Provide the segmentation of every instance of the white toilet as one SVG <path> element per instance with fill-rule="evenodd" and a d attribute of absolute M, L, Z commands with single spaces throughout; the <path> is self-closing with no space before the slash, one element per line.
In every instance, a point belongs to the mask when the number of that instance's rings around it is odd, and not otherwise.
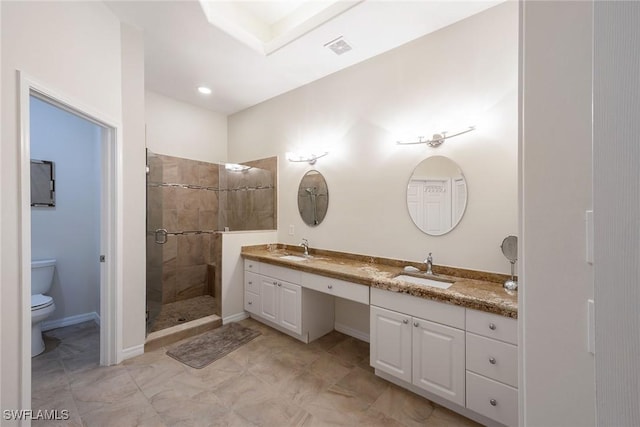
<path fill-rule="evenodd" d="M 39 355 L 45 350 L 45 346 L 42 335 L 41 323 L 53 313 L 55 309 L 55 305 L 52 297 L 45 295 L 50 289 L 53 281 L 54 272 L 56 263 L 56 259 L 49 259 L 47 260 L 34 260 L 31 264 L 31 306 L 32 328 L 32 357 Z"/>

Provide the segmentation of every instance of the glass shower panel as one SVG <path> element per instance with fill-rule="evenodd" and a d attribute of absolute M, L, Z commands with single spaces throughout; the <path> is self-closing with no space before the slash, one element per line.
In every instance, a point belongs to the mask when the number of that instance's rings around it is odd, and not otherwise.
<path fill-rule="evenodd" d="M 156 230 L 163 228 L 163 194 L 161 185 L 163 174 L 163 162 L 158 156 L 147 149 L 147 175 L 146 198 L 147 209 L 146 226 L 146 255 L 147 259 L 146 268 L 146 311 L 146 330 L 148 334 L 161 310 L 163 297 L 162 293 L 163 269 L 163 246 L 156 243 Z"/>

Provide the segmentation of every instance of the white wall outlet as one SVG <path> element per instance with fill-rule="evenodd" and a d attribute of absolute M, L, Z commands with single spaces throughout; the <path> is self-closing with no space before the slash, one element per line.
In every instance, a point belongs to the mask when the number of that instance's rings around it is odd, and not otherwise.
<path fill-rule="evenodd" d="M 289 225 L 289 230 L 288 234 L 291 236 L 293 236 L 295 233 L 295 229 L 294 225 Z"/>

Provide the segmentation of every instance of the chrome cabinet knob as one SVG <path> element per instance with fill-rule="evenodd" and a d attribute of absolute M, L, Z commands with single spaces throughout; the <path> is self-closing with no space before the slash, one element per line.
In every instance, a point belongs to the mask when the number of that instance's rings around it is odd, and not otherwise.
<path fill-rule="evenodd" d="M 494 330 L 496 329 L 496 325 L 493 323 L 489 323 L 489 329 Z"/>
<path fill-rule="evenodd" d="M 328 285 L 328 289 L 332 289 L 334 287 L 332 285 Z"/>
<path fill-rule="evenodd" d="M 252 301 L 250 301 L 249 300 L 248 305 L 252 305 Z"/>
<path fill-rule="evenodd" d="M 419 323 L 418 322 L 414 322 L 413 325 L 414 327 L 418 327 L 419 325 Z"/>
<path fill-rule="evenodd" d="M 490 399 L 489 401 L 492 406 L 496 406 L 497 404 L 497 403 L 496 399 Z"/>
<path fill-rule="evenodd" d="M 280 287 L 283 285 L 280 283 L 278 283 L 277 286 Z"/>
<path fill-rule="evenodd" d="M 408 324 L 408 319 L 404 319 L 403 322 L 403 324 Z"/>
<path fill-rule="evenodd" d="M 250 281 L 247 283 L 251 285 L 252 283 L 252 281 Z"/>
<path fill-rule="evenodd" d="M 495 366 L 496 362 L 496 359 L 493 357 L 489 357 L 489 362 L 490 364 L 494 364 Z"/>
<path fill-rule="evenodd" d="M 273 281 L 273 285 L 277 285 L 277 282 L 275 281 Z"/>

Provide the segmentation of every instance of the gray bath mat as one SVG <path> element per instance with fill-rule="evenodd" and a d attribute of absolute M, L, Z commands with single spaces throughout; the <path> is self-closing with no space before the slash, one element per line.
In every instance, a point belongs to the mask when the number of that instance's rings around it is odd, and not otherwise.
<path fill-rule="evenodd" d="M 230 323 L 214 330 L 205 333 L 190 341 L 172 348 L 166 352 L 167 355 L 193 368 L 200 369 L 223 357 L 241 346 L 249 342 L 261 334 L 260 332 L 240 325 L 236 323 Z"/>

